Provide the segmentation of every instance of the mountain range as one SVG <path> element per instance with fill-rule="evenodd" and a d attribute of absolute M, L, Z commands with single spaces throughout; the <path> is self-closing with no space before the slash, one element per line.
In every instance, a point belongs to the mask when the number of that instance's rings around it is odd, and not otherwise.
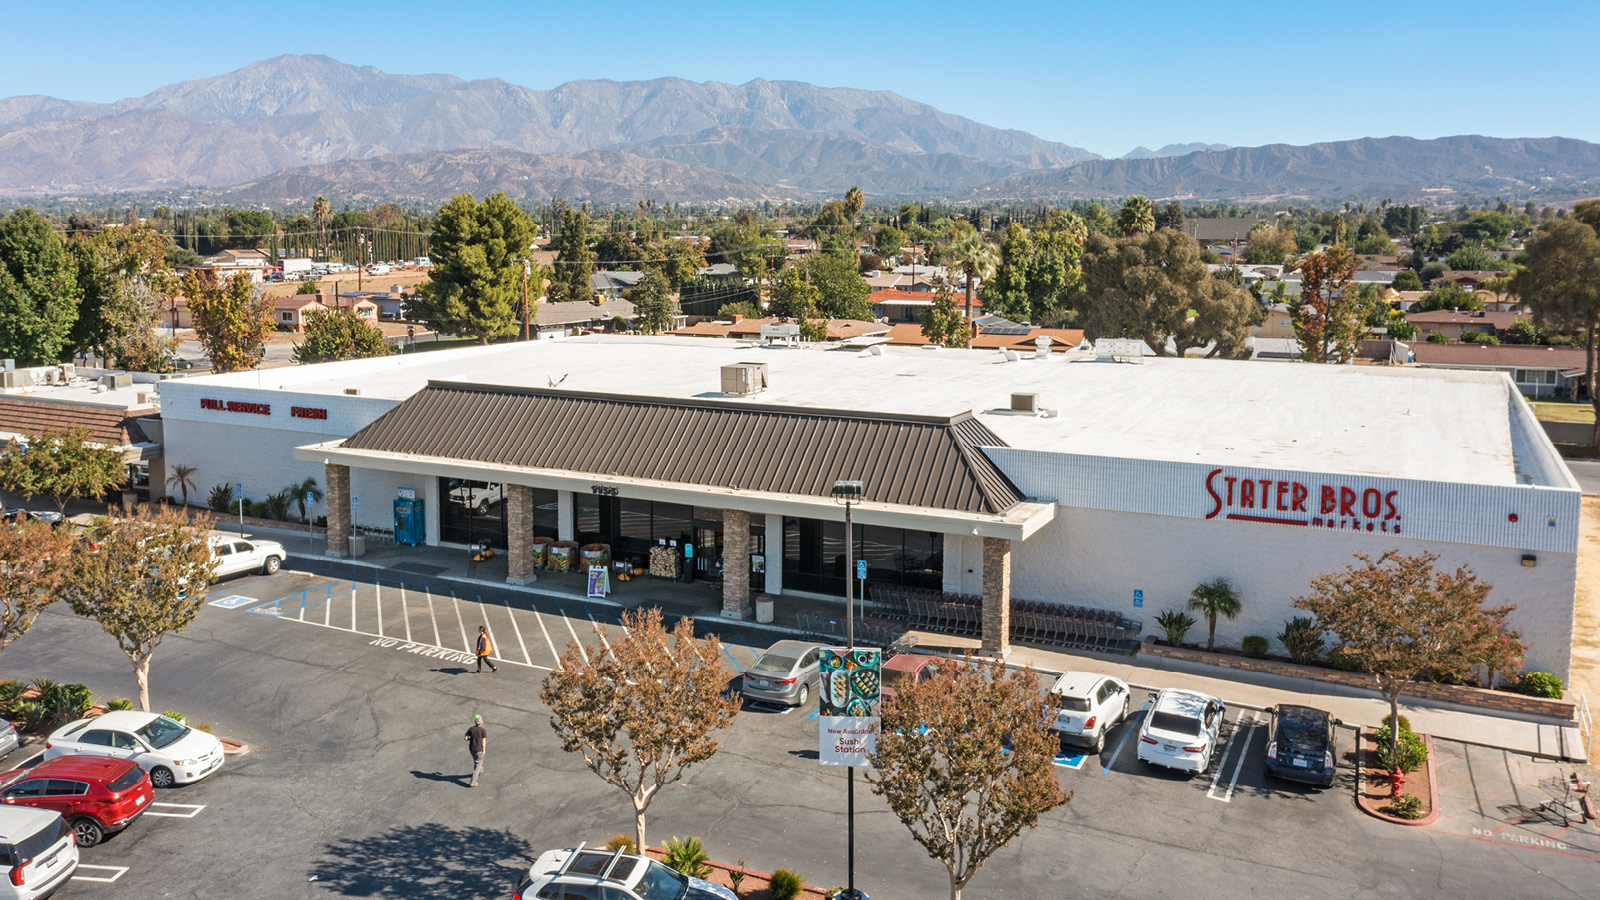
<path fill-rule="evenodd" d="M 1600 145 L 1565 139 L 1383 138 L 1310 145 L 1242 148 L 1216 144 L 1170 144 L 1154 151 L 1139 147 L 1117 160 L 1017 130 L 995 128 L 889 92 L 756 79 L 741 85 L 667 78 L 633 82 L 575 81 L 541 92 L 496 79 L 467 81 L 446 74 L 398 75 L 317 56 L 279 56 L 224 75 L 175 84 L 113 103 L 91 103 L 39 96 L 0 98 L 0 195 L 13 198 L 179 191 L 200 202 L 281 205 L 323 195 L 336 203 L 414 198 L 435 202 L 455 193 L 503 190 L 516 199 L 727 203 L 837 196 L 853 184 L 874 198 L 1013 199 L 1107 198 L 1142 192 L 1156 199 L 1397 199 L 1498 193 L 1593 194 L 1600 177 Z"/>

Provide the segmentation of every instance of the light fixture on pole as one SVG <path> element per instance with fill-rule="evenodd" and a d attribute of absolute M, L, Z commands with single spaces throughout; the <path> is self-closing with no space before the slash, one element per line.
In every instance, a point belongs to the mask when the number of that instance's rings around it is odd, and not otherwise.
<path fill-rule="evenodd" d="M 852 579 L 855 573 L 854 545 L 852 505 L 861 502 L 864 492 L 863 482 L 859 480 L 835 480 L 831 493 L 835 500 L 843 503 L 845 510 L 845 532 L 846 554 L 845 589 L 847 631 L 846 640 L 848 651 L 853 655 L 855 648 L 854 632 L 855 606 L 852 588 Z M 855 849 L 854 818 L 854 766 L 849 766 L 847 772 L 847 889 L 835 895 L 836 900 L 866 900 L 866 896 L 855 889 L 854 874 Z"/>

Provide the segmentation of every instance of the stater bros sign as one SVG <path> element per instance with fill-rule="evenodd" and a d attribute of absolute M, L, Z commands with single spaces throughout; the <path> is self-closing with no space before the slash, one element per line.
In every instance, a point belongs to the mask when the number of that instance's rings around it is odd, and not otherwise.
<path fill-rule="evenodd" d="M 1205 479 L 1204 489 L 1210 503 L 1204 519 L 1217 518 L 1282 525 L 1398 534 L 1402 533 L 1401 494 L 1400 490 L 1309 482 L 1295 479 L 1246 477 L 1226 474 L 1227 470 L 1221 467 L 1210 470 Z"/>

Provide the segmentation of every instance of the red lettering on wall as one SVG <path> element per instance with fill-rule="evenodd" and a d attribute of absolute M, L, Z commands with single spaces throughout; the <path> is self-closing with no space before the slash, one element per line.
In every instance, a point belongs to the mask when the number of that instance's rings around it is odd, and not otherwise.
<path fill-rule="evenodd" d="M 1382 493 L 1375 488 L 1367 488 L 1362 495 L 1362 511 L 1364 516 L 1370 519 L 1378 517 L 1382 510 Z"/>
<path fill-rule="evenodd" d="M 1208 471 L 1204 486 L 1211 503 L 1204 517 L 1273 524 L 1323 527 L 1331 529 L 1399 533 L 1398 491 L 1325 484 L 1319 485 L 1318 509 L 1310 509 L 1312 486 L 1297 480 L 1246 478 L 1224 475 L 1225 469 L 1220 467 Z"/>
<path fill-rule="evenodd" d="M 1308 492 L 1306 486 L 1299 482 L 1292 482 L 1292 501 L 1293 511 L 1306 512 L 1305 503 Z"/>
<path fill-rule="evenodd" d="M 1223 506 L 1223 502 L 1221 498 L 1217 493 L 1213 486 L 1213 480 L 1222 470 L 1219 468 L 1213 470 L 1207 477 L 1205 485 L 1206 490 L 1215 504 L 1213 509 L 1204 517 L 1208 519 L 1213 518 L 1219 514 Z"/>
<path fill-rule="evenodd" d="M 1333 486 L 1323 485 L 1321 489 L 1321 495 L 1320 512 L 1325 515 L 1330 514 L 1335 512 L 1337 507 L 1336 492 Z"/>
<path fill-rule="evenodd" d="M 1290 487 L 1290 482 L 1280 481 L 1276 483 L 1276 509 L 1279 511 L 1289 511 L 1289 507 L 1286 504 L 1285 497 Z"/>
<path fill-rule="evenodd" d="M 290 412 L 291 417 L 320 420 L 327 420 L 327 410 L 324 408 L 313 408 L 296 406 L 292 406 Z"/>
<path fill-rule="evenodd" d="M 1234 489 L 1237 479 L 1234 477 L 1226 477 L 1225 481 L 1227 485 L 1227 497 L 1226 501 L 1228 505 L 1234 504 Z"/>
<path fill-rule="evenodd" d="M 262 415 L 270 415 L 270 404 L 239 401 L 221 401 L 216 399 L 202 398 L 200 402 L 203 409 Z"/>
<path fill-rule="evenodd" d="M 1272 480 L 1268 479 L 1259 480 L 1261 485 L 1260 504 L 1260 508 L 1264 510 L 1269 508 L 1271 500 L 1271 490 Z"/>
<path fill-rule="evenodd" d="M 1395 504 L 1395 498 L 1398 492 L 1396 491 L 1390 491 L 1385 496 L 1386 511 L 1383 518 L 1387 520 L 1398 518 L 1398 514 Z"/>
<path fill-rule="evenodd" d="M 1339 487 L 1339 514 L 1342 516 L 1351 516 L 1355 515 L 1353 507 L 1356 499 L 1356 494 L 1354 490 L 1348 487 Z"/>
<path fill-rule="evenodd" d="M 1239 501 L 1241 505 L 1247 508 L 1251 508 L 1255 506 L 1255 500 L 1254 495 L 1256 482 L 1252 480 L 1241 480 L 1240 487 L 1240 497 Z"/>

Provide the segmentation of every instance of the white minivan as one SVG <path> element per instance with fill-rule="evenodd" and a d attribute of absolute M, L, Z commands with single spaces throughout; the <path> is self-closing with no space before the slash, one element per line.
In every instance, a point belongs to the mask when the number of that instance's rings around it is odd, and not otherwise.
<path fill-rule="evenodd" d="M 0 900 L 35 900 L 49 896 L 68 881 L 79 864 L 79 852 L 72 827 L 55 811 L 19 806 L 2 806 L 0 810 L 0 869 L 7 877 L 0 877 Z"/>

